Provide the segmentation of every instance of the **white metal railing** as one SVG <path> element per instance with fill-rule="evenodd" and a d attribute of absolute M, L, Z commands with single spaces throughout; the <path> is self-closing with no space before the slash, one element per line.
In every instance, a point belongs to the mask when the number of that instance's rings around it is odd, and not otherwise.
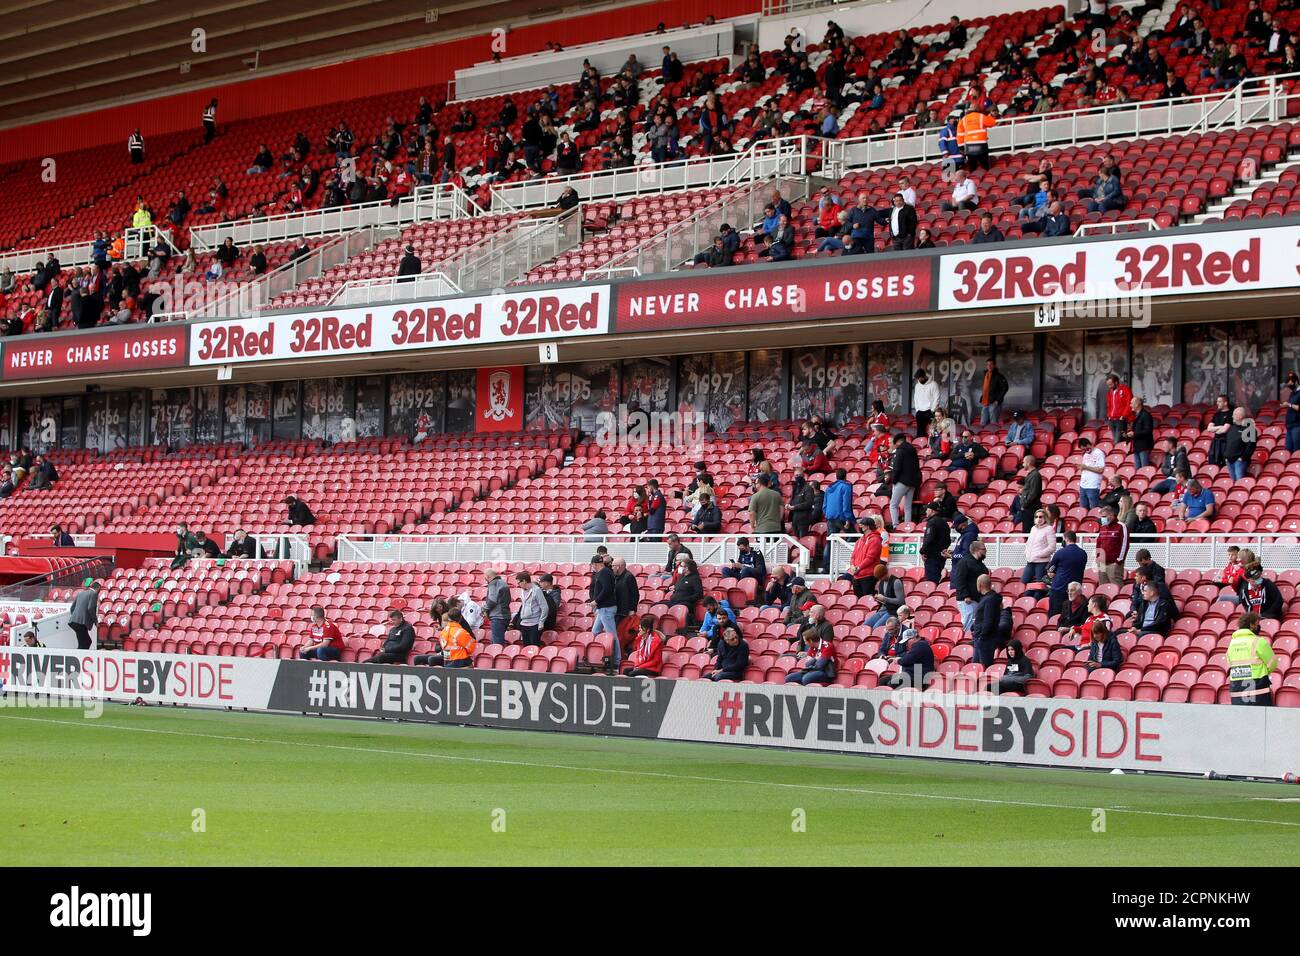
<path fill-rule="evenodd" d="M 389 200 L 281 214 L 194 227 L 190 231 L 190 245 L 198 252 L 212 251 L 230 236 L 238 246 L 275 242 L 313 236 L 348 232 L 367 227 L 383 225 L 402 226 L 419 221 L 468 218 L 480 209 L 460 188 L 451 183 L 417 187 L 413 193 L 394 204 Z"/>
<path fill-rule="evenodd" d="M 1131 570 L 1136 564 L 1134 556 L 1139 549 L 1148 549 L 1155 561 L 1170 570 L 1211 569 L 1222 568 L 1226 562 L 1226 549 L 1230 545 L 1253 549 L 1267 568 L 1291 568 L 1300 566 L 1300 536 L 1244 533 L 1220 534 L 1160 534 L 1151 542 L 1132 540 L 1127 561 Z M 979 536 L 988 548 L 984 563 L 990 568 L 1024 568 L 1026 537 L 1022 534 L 989 534 Z M 918 533 L 894 533 L 889 536 L 889 563 L 894 566 L 915 567 L 924 564 L 918 550 L 922 536 Z M 827 538 L 829 550 L 828 570 L 833 578 L 846 570 L 854 545 L 861 535 L 832 535 Z M 1088 554 L 1089 566 L 1095 566 L 1095 534 L 1079 534 L 1077 543 Z"/>
<path fill-rule="evenodd" d="M 33 265 L 38 262 L 43 265 L 52 253 L 63 269 L 90 265 L 94 260 L 94 246 L 92 242 L 78 242 L 57 245 L 0 252 L 0 270 L 8 268 L 21 278 L 24 273 L 29 274 Z M 163 236 L 172 250 L 176 249 L 170 233 L 157 226 L 139 228 L 131 227 L 124 231 L 124 259 L 135 260 L 146 257 L 151 240 L 156 236 Z"/>
<path fill-rule="evenodd" d="M 989 150 L 1007 152 L 1144 136 L 1197 132 L 1253 123 L 1276 122 L 1287 113 L 1287 101 L 1300 96 L 1287 90 L 1287 84 L 1300 80 L 1300 74 L 1293 73 L 1248 80 L 1226 93 L 1112 105 L 1003 119 L 989 130 Z M 896 130 L 872 136 L 825 141 L 824 162 L 832 170 L 933 161 L 939 159 L 938 128 L 922 130 Z"/>
<path fill-rule="evenodd" d="M 504 184 L 493 189 L 491 207 L 494 212 L 553 206 L 566 188 L 572 187 L 583 201 L 651 195 L 690 189 L 735 185 L 780 175 L 805 175 L 820 161 L 825 140 L 815 137 L 801 136 L 762 141 L 735 155 L 694 157 L 686 159 Z"/>
<path fill-rule="evenodd" d="M 462 535 L 389 535 L 369 537 L 342 535 L 337 538 L 337 560 L 344 562 L 388 562 L 413 563 L 458 562 L 486 564 L 539 562 L 586 565 L 599 545 L 605 545 L 613 557 L 621 557 L 631 564 L 664 564 L 667 559 L 667 545 L 663 540 L 646 537 L 608 537 L 588 541 L 584 536 L 466 534 Z M 744 536 L 763 555 L 769 567 L 793 565 L 800 574 L 806 571 L 811 557 L 807 548 L 788 535 L 678 535 L 700 565 L 714 565 L 729 561 L 739 553 L 737 541 Z"/>
<path fill-rule="evenodd" d="M 792 203 L 807 197 L 809 179 L 804 176 L 782 176 L 771 179 L 755 181 L 703 208 L 685 220 L 675 223 L 630 249 L 616 255 L 601 266 L 584 272 L 584 280 L 591 278 L 611 279 L 616 272 L 634 268 L 638 276 L 671 271 L 692 260 L 696 253 L 708 249 L 722 224 L 726 223 L 735 227 L 746 228 L 762 218 L 762 210 L 770 190 L 776 188 Z"/>
<path fill-rule="evenodd" d="M 327 270 L 344 262 L 373 245 L 377 241 L 378 227 L 367 227 L 331 239 L 301 258 L 289 260 L 273 270 L 248 282 L 235 282 L 228 293 L 210 298 L 205 294 L 203 300 L 193 307 L 155 311 L 151 321 L 161 322 L 224 317 L 247 317 L 267 309 L 276 296 L 293 289 L 309 279 L 319 278 Z M 181 287 L 177 297 L 183 296 L 183 283 L 177 282 Z M 205 293 L 211 286 L 204 286 Z"/>
<path fill-rule="evenodd" d="M 1141 231 L 1158 231 L 1160 227 L 1152 218 L 1134 218 L 1092 223 L 1083 223 L 1075 230 L 1075 235 L 1081 237 L 1094 234 L 1116 234 L 1120 232 Z"/>
<path fill-rule="evenodd" d="M 302 534 L 281 534 L 259 533 L 248 535 L 257 543 L 256 559 L 269 560 L 288 560 L 293 563 L 295 579 L 308 571 L 311 560 L 312 552 L 308 537 Z M 234 535 L 226 534 L 225 549 L 229 548 Z M 216 561 L 221 559 L 199 559 Z"/>
<path fill-rule="evenodd" d="M 365 305 L 415 299 L 429 299 L 458 294 L 463 290 L 442 271 L 405 276 L 392 276 L 368 279 L 350 280 L 330 299 L 328 305 L 339 306 Z"/>
<path fill-rule="evenodd" d="M 580 206 L 556 216 L 542 219 L 521 221 L 516 226 L 473 247 L 461 256 L 439 263 L 439 269 L 450 272 L 461 289 L 467 292 L 504 287 L 523 276 L 533 267 L 556 257 L 580 244 L 582 240 L 582 216 Z"/>

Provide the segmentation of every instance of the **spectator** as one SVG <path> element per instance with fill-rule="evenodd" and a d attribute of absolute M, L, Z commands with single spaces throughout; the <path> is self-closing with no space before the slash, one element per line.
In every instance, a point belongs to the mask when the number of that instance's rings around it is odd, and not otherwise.
<path fill-rule="evenodd" d="M 940 155 L 940 161 L 945 174 L 960 171 L 966 161 L 958 143 L 957 126 L 958 118 L 954 115 L 949 117 L 944 126 L 940 128 L 938 135 L 938 143 Z"/>
<path fill-rule="evenodd" d="M 769 476 L 760 473 L 755 481 L 755 489 L 750 498 L 748 507 L 752 533 L 757 535 L 768 534 L 781 534 L 783 530 L 783 504 L 780 494 L 772 489 Z"/>
<path fill-rule="evenodd" d="M 1057 547 L 1056 542 L 1055 531 L 1049 523 L 1047 513 L 1039 507 L 1030 512 L 1034 517 L 1033 524 L 1028 533 L 1025 556 L 1026 564 L 1020 580 L 1025 584 L 1035 583 L 1043 580 Z"/>
<path fill-rule="evenodd" d="M 1023 463 L 1024 471 L 1020 478 L 1021 489 L 1012 502 L 1011 512 L 1013 519 L 1021 521 L 1022 529 L 1028 534 L 1032 530 L 1041 502 L 1043 483 L 1042 477 L 1037 465 L 1037 459 L 1032 455 L 1026 455 Z"/>
<path fill-rule="evenodd" d="M 814 521 L 815 496 L 813 483 L 806 479 L 801 467 L 797 467 L 792 484 L 791 495 L 787 505 L 792 531 L 796 538 L 806 537 Z"/>
<path fill-rule="evenodd" d="M 403 249 L 403 254 L 399 262 L 397 274 L 398 278 L 419 275 L 422 271 L 422 264 L 420 258 L 416 255 L 414 245 L 408 242 Z"/>
<path fill-rule="evenodd" d="M 139 128 L 136 128 L 128 139 L 128 150 L 131 163 L 137 165 L 144 163 L 145 147 L 145 143 Z"/>
<path fill-rule="evenodd" d="M 915 448 L 901 432 L 894 436 L 894 454 L 890 469 L 892 484 L 889 507 L 889 521 L 886 526 L 888 531 L 898 524 L 912 521 L 915 496 L 922 483 L 922 478 L 920 462 Z"/>
<path fill-rule="evenodd" d="M 1244 407 L 1239 406 L 1232 412 L 1232 419 L 1224 435 L 1224 457 L 1227 462 L 1230 475 L 1234 481 L 1240 481 L 1245 477 L 1258 440 L 1258 431 L 1257 426 Z"/>
<path fill-rule="evenodd" d="M 700 601 L 704 595 L 697 564 L 694 560 L 688 558 L 680 561 L 678 574 L 668 601 L 669 606 L 684 606 L 687 610 L 687 624 L 693 623 L 696 603 Z"/>
<path fill-rule="evenodd" d="M 704 614 L 699 630 L 700 635 L 709 639 L 710 652 L 714 652 L 719 635 L 721 625 L 728 623 L 737 624 L 736 614 L 726 599 L 720 600 L 710 595 L 702 599 Z"/>
<path fill-rule="evenodd" d="M 91 648 L 90 631 L 96 628 L 98 622 L 97 601 L 101 584 L 100 580 L 91 580 L 86 586 L 78 591 L 70 604 L 68 622 L 70 627 L 77 639 L 77 648 L 83 650 Z"/>
<path fill-rule="evenodd" d="M 727 680 L 736 681 L 742 680 L 749 665 L 749 646 L 742 638 L 738 627 L 729 621 L 721 627 L 721 639 L 717 647 L 717 653 L 713 669 L 708 676 L 713 681 Z"/>
<path fill-rule="evenodd" d="M 672 577 L 675 573 L 677 562 L 681 559 L 691 559 L 693 555 L 689 548 L 682 544 L 678 535 L 671 532 L 667 537 L 667 558 L 662 576 Z"/>
<path fill-rule="evenodd" d="M 1178 445 L 1176 438 L 1169 437 L 1164 439 L 1164 452 L 1159 467 L 1161 472 L 1165 477 L 1150 488 L 1158 494 L 1166 494 L 1173 490 L 1177 482 L 1177 475 L 1181 473 L 1190 473 L 1186 448 Z"/>
<path fill-rule="evenodd" d="M 1079 507 L 1092 511 L 1100 505 L 1100 495 L 1105 469 L 1105 454 L 1098 446 L 1094 446 L 1088 438 L 1080 438 L 1076 444 L 1081 454 L 1078 462 L 1079 474 Z"/>
<path fill-rule="evenodd" d="M 257 245 L 249 261 L 249 265 L 252 271 L 256 275 L 261 275 L 265 273 L 268 266 L 268 262 L 262 245 Z"/>
<path fill-rule="evenodd" d="M 1288 453 L 1293 453 L 1300 450 L 1300 375 L 1293 371 L 1288 373 L 1281 392 L 1286 396 L 1281 404 L 1286 412 L 1285 426 L 1286 430 L 1285 446 Z"/>
<path fill-rule="evenodd" d="M 981 596 L 977 586 L 980 577 L 988 574 L 988 568 L 983 560 L 987 553 L 985 543 L 977 539 L 968 546 L 966 555 L 954 564 L 951 585 L 958 608 L 963 630 L 970 632 L 977 605 Z"/>
<path fill-rule="evenodd" d="M 857 203 L 847 214 L 845 224 L 851 243 L 847 254 L 871 254 L 875 252 L 875 230 L 877 223 L 884 223 L 888 216 L 869 206 L 870 195 L 864 191 L 858 194 Z"/>
<path fill-rule="evenodd" d="M 1248 565 L 1244 566 L 1236 585 L 1236 595 L 1239 603 L 1243 610 L 1257 614 L 1262 619 L 1280 621 L 1284 619 L 1285 603 L 1280 591 L 1273 581 L 1264 576 L 1262 566 L 1258 560 L 1254 560 Z"/>
<path fill-rule="evenodd" d="M 515 581 L 523 596 L 517 613 L 518 627 L 523 645 L 542 646 L 541 633 L 550 609 L 540 585 L 532 580 L 531 576 L 526 570 L 515 574 Z"/>
<path fill-rule="evenodd" d="M 602 540 L 610 534 L 605 510 L 597 510 L 594 515 L 582 524 L 581 529 L 585 542 L 597 542 Z"/>
<path fill-rule="evenodd" d="M 926 505 L 926 521 L 919 552 L 923 560 L 925 580 L 938 584 L 942 580 L 946 561 L 945 553 L 951 547 L 951 537 L 949 525 L 939 513 L 939 507 L 934 501 Z"/>
<path fill-rule="evenodd" d="M 1006 652 L 1007 659 L 1003 673 L 999 679 L 997 690 L 998 694 L 1017 693 L 1023 695 L 1026 691 L 1028 681 L 1033 678 L 1035 672 L 1032 661 L 1025 653 L 1019 639 L 1013 639 L 1007 643 Z"/>
<path fill-rule="evenodd" d="M 917 438 L 922 438 L 926 436 L 929 424 L 939 406 L 940 396 L 938 382 L 931 381 L 928 370 L 922 368 L 915 373 L 915 382 L 912 399 L 912 405 L 915 416 Z"/>
<path fill-rule="evenodd" d="M 950 199 L 941 203 L 941 209 L 946 212 L 967 211 L 975 210 L 978 206 L 979 199 L 977 186 L 974 180 L 969 178 L 965 170 L 959 168 L 954 175 L 953 184 Z"/>
<path fill-rule="evenodd" d="M 1023 412 L 1017 409 L 1011 412 L 1012 420 L 1007 433 L 1006 442 L 1008 446 L 1018 445 L 1027 449 L 1033 446 L 1035 438 L 1035 429 L 1033 423 L 1024 416 Z"/>
<path fill-rule="evenodd" d="M 505 635 L 511 619 L 511 594 L 507 583 L 497 570 L 489 568 L 484 571 L 486 586 L 486 594 L 482 609 L 490 627 L 492 645 L 503 645 L 507 643 Z"/>
<path fill-rule="evenodd" d="M 446 615 L 444 625 L 437 638 L 443 649 L 443 666 L 449 668 L 464 668 L 473 666 L 472 656 L 476 649 L 476 641 L 465 617 L 463 609 L 459 610 L 451 608 Z"/>
<path fill-rule="evenodd" d="M 876 528 L 874 519 L 867 517 L 862 520 L 863 533 L 855 545 L 844 573 L 838 579 L 848 581 L 852 584 L 855 597 L 862 598 L 874 592 L 875 572 L 881 558 L 883 545 L 881 532 Z"/>
<path fill-rule="evenodd" d="M 1010 387 L 1007 378 L 998 368 L 994 359 L 989 357 L 986 361 L 986 368 L 981 391 L 981 424 L 997 424 L 1000 419 L 1001 408 Z M 1021 444 L 1031 444 L 1033 435 L 1030 425 L 1029 442 L 1021 442 Z"/>
<path fill-rule="evenodd" d="M 907 201 L 903 192 L 894 193 L 891 209 L 888 214 L 889 233 L 894 251 L 908 250 L 915 246 L 918 221 L 914 206 Z"/>
<path fill-rule="evenodd" d="M 659 677 L 663 667 L 663 654 L 665 647 L 665 640 L 663 634 L 655 628 L 656 621 L 652 615 L 641 616 L 634 648 L 627 661 L 628 669 L 624 672 L 627 677 Z"/>
<path fill-rule="evenodd" d="M 720 235 L 715 237 L 709 250 L 696 254 L 693 261 L 697 265 L 706 265 L 711 268 L 727 267 L 734 263 L 734 253 L 727 248 L 724 237 Z"/>
<path fill-rule="evenodd" d="M 765 560 L 762 553 L 752 547 L 747 537 L 741 537 L 737 540 L 738 554 L 721 572 L 722 577 L 736 579 L 754 578 L 760 588 L 764 586 L 767 575 Z"/>
<path fill-rule="evenodd" d="M 801 641 L 806 649 L 799 653 L 800 663 L 798 668 L 787 673 L 785 683 L 798 683 L 806 686 L 814 684 L 826 685 L 831 683 L 836 675 L 836 669 L 833 632 L 829 627 L 821 628 L 814 624 L 805 628 L 801 633 Z"/>
<path fill-rule="evenodd" d="M 1171 597 L 1162 593 L 1154 581 L 1147 580 L 1141 586 L 1141 598 L 1133 604 L 1131 615 L 1134 628 L 1140 635 L 1151 633 L 1167 636 L 1171 628 L 1175 612 Z"/>
<path fill-rule="evenodd" d="M 1098 621 L 1091 624 L 1090 633 L 1089 655 L 1085 667 L 1090 671 L 1105 669 L 1117 671 L 1123 666 L 1123 655 L 1118 639 L 1106 623 Z"/>
<path fill-rule="evenodd" d="M 246 175 L 253 175 L 265 173 L 270 170 L 274 163 L 274 157 L 267 145 L 264 143 L 259 145 L 259 148 L 250 166 L 246 171 Z"/>
<path fill-rule="evenodd" d="M 1199 519 L 1210 521 L 1214 518 L 1216 511 L 1216 504 L 1212 490 L 1195 479 L 1191 479 L 1187 486 L 1181 502 L 1175 505 L 1175 509 L 1182 519 L 1188 521 Z"/>
<path fill-rule="evenodd" d="M 722 514 L 712 495 L 702 494 L 699 497 L 699 507 L 688 526 L 691 531 L 698 534 L 716 534 L 721 533 L 722 525 Z"/>
<path fill-rule="evenodd" d="M 789 604 L 791 596 L 790 581 L 790 574 L 784 566 L 778 566 L 771 574 L 762 599 L 763 608 L 771 607 L 784 608 Z"/>
<path fill-rule="evenodd" d="M 1058 611 L 1056 624 L 1059 640 L 1064 644 L 1074 644 L 1088 620 L 1094 606 L 1093 601 L 1085 600 L 1081 583 L 1072 581 L 1067 587 L 1065 598 Z M 1104 612 L 1107 600 L 1102 594 L 1094 595 L 1094 600 L 1100 602 L 1101 608 Z"/>
<path fill-rule="evenodd" d="M 335 623 L 327 621 L 324 609 L 319 606 L 313 606 L 310 612 L 311 622 L 308 629 L 308 642 L 299 648 L 299 658 L 305 660 L 338 661 L 347 645 Z"/>
<path fill-rule="evenodd" d="M 1131 400 L 1131 414 L 1125 435 L 1131 442 L 1134 455 L 1135 466 L 1139 468 L 1146 467 L 1150 462 L 1150 454 L 1154 447 L 1154 419 L 1141 398 L 1134 396 Z"/>
<path fill-rule="evenodd" d="M 1058 613 L 1061 606 L 1065 601 L 1070 583 L 1082 583 L 1088 560 L 1087 554 L 1077 545 L 1077 536 L 1075 532 L 1068 530 L 1063 533 L 1063 546 L 1059 547 L 1050 561 L 1046 578 L 1049 584 L 1049 615 Z"/>
<path fill-rule="evenodd" d="M 986 668 L 992 665 L 996 649 L 1000 643 L 1002 608 L 1002 597 L 994 588 L 991 576 L 986 573 L 979 576 L 976 582 L 978 597 L 970 627 L 975 653 L 974 660 Z"/>
<path fill-rule="evenodd" d="M 283 502 L 287 508 L 287 519 L 285 523 L 291 526 L 308 527 L 315 524 L 316 519 L 306 503 L 291 495 L 285 498 Z"/>
<path fill-rule="evenodd" d="M 846 530 L 856 531 L 857 523 L 853 513 L 853 487 L 847 480 L 847 472 L 843 467 L 835 471 L 836 479 L 825 489 L 822 507 L 823 516 L 827 523 L 830 533 L 839 534 Z"/>
<path fill-rule="evenodd" d="M 1005 237 L 1001 230 L 994 225 L 992 213 L 987 211 L 980 216 L 980 226 L 972 236 L 971 244 L 984 244 L 997 243 L 1005 241 Z"/>
<path fill-rule="evenodd" d="M 900 634 L 900 654 L 895 659 L 900 669 L 890 680 L 890 686 L 896 689 L 911 687 L 924 688 L 935 669 L 935 661 L 932 647 L 926 637 L 913 628 L 906 628 Z"/>
<path fill-rule="evenodd" d="M 1129 544 L 1129 531 L 1125 524 L 1116 520 L 1116 510 L 1112 507 L 1106 506 L 1101 509 L 1100 518 L 1101 528 L 1096 539 L 1098 574 L 1100 583 L 1122 584 L 1124 579 L 1124 570 Z"/>
<path fill-rule="evenodd" d="M 416 638 L 414 628 L 405 621 L 403 612 L 399 610 L 391 610 L 388 614 L 389 629 L 380 650 L 366 662 L 374 664 L 406 664 Z"/>
<path fill-rule="evenodd" d="M 1112 166 L 1103 169 L 1103 173 L 1099 175 L 1099 180 L 1086 204 L 1089 212 L 1098 213 L 1104 213 L 1113 210 L 1122 210 L 1126 204 L 1117 168 Z"/>
<path fill-rule="evenodd" d="M 959 443 L 953 446 L 950 457 L 949 471 L 965 471 L 971 474 L 977 464 L 989 456 L 988 450 L 975 440 L 972 432 L 968 429 L 964 429 Z"/>
<path fill-rule="evenodd" d="M 790 581 L 790 601 L 782 620 L 783 624 L 788 627 L 801 625 L 806 619 L 807 614 L 810 608 L 816 605 L 816 597 L 807 589 L 804 577 L 795 576 Z"/>
<path fill-rule="evenodd" d="M 28 489 L 33 490 L 48 490 L 52 488 L 55 481 L 59 480 L 59 474 L 52 460 L 44 455 L 36 457 L 34 469 L 28 482 Z"/>

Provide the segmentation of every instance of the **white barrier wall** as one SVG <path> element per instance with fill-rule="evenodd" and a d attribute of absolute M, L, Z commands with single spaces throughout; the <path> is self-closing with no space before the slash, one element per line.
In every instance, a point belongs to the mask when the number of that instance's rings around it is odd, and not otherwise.
<path fill-rule="evenodd" d="M 135 700 L 184 705 L 374 718 L 881 755 L 911 756 L 1054 767 L 1280 778 L 1300 770 L 1300 709 L 980 696 L 696 681 L 644 680 L 526 672 L 378 666 L 226 657 L 16 649 L 0 653 L 5 693 L 32 692 L 80 699 Z"/>

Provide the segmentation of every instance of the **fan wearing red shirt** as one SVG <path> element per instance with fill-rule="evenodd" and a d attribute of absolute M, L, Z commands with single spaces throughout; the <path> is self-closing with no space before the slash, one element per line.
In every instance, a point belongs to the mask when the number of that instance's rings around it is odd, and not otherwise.
<path fill-rule="evenodd" d="M 1133 395 L 1129 386 L 1120 381 L 1117 375 L 1112 374 L 1107 377 L 1108 389 L 1106 395 L 1107 418 L 1111 431 L 1113 440 L 1116 444 L 1123 439 L 1134 416 L 1131 406 Z"/>
<path fill-rule="evenodd" d="M 662 670 L 665 641 L 663 634 L 655 629 L 656 619 L 651 615 L 645 615 L 641 619 L 634 649 L 628 659 L 625 675 L 631 677 L 659 677 Z"/>
<path fill-rule="evenodd" d="M 1228 547 L 1228 562 L 1221 575 L 1220 584 L 1235 591 L 1238 583 L 1244 574 L 1244 565 L 1240 559 L 1240 548 L 1236 545 Z"/>
<path fill-rule="evenodd" d="M 1101 509 L 1101 526 L 1096 539 L 1096 551 L 1099 581 L 1103 583 L 1122 584 L 1124 577 L 1124 571 L 1129 545 L 1128 528 L 1123 522 L 1119 522 L 1114 508 L 1107 506 Z"/>
<path fill-rule="evenodd" d="M 299 657 L 304 660 L 337 661 L 346 645 L 337 626 L 325 620 L 325 613 L 322 607 L 316 606 L 311 609 L 311 623 L 309 627 L 309 642 L 300 648 Z"/>
<path fill-rule="evenodd" d="M 851 582 L 856 596 L 860 598 L 872 592 L 875 584 L 874 572 L 881 559 L 883 544 L 881 532 L 875 527 L 874 519 L 867 517 L 861 521 L 864 532 L 855 545 L 849 565 L 839 579 Z"/>

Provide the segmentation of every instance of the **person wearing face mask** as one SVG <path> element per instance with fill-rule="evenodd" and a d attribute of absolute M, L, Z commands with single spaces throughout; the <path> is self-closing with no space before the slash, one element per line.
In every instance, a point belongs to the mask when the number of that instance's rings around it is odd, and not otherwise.
<path fill-rule="evenodd" d="M 1244 572 L 1237 582 L 1236 591 L 1239 603 L 1243 611 L 1256 613 L 1262 619 L 1282 621 L 1284 614 L 1284 602 L 1281 593 L 1274 582 L 1264 576 L 1262 565 L 1256 559 L 1244 568 Z"/>
<path fill-rule="evenodd" d="M 1096 548 L 1099 582 L 1103 583 L 1122 584 L 1124 577 L 1124 568 L 1129 545 L 1129 531 L 1125 524 L 1116 520 L 1116 510 L 1110 506 L 1104 506 L 1101 510 L 1100 519 L 1101 528 L 1097 535 Z"/>

